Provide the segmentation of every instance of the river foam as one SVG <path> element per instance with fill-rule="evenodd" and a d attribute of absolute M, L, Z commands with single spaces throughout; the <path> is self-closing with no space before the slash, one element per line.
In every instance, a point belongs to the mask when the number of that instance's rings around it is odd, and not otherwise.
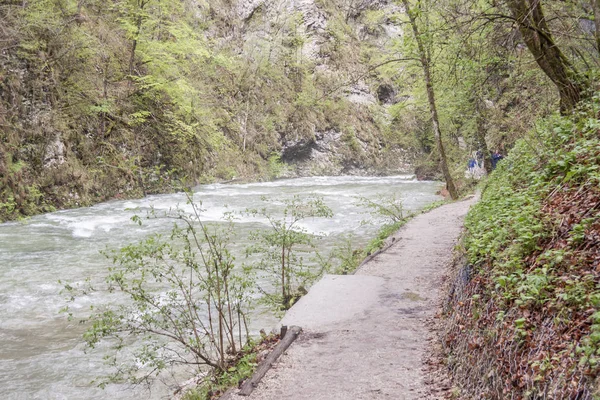
<path fill-rule="evenodd" d="M 168 234 L 174 220 L 144 219 L 152 209 L 159 215 L 179 207 L 192 212 L 183 193 L 150 196 L 137 200 L 113 201 L 89 207 L 36 216 L 24 222 L 0 224 L 0 399 L 157 399 L 166 393 L 160 389 L 149 394 L 133 390 L 127 385 L 110 385 L 104 392 L 89 382 L 97 375 L 108 371 L 102 362 L 103 351 L 84 354 L 81 339 L 84 327 L 60 314 L 59 309 L 65 305 L 66 294 L 60 292 L 63 286 L 59 281 L 85 285 L 87 276 L 94 282 L 101 282 L 111 262 L 99 251 L 117 248 L 142 239 L 153 233 Z M 227 212 L 236 214 L 235 226 L 237 234 L 232 246 L 239 263 L 248 261 L 244 255 L 248 232 L 269 227 L 267 218 L 243 213 L 249 208 L 266 208 L 276 214 L 286 199 L 313 194 L 323 196 L 325 203 L 333 209 L 334 217 L 330 219 L 318 218 L 304 220 L 297 226 L 311 233 L 325 235 L 318 243 L 321 252 L 327 253 L 345 236 L 352 234 L 355 245 L 364 244 L 378 228 L 360 223 L 369 216 L 355 204 L 358 197 L 374 198 L 379 195 L 396 195 L 402 198 L 407 209 L 414 210 L 440 198 L 435 194 L 440 185 L 430 182 L 416 182 L 411 174 L 392 177 L 324 177 L 302 178 L 260 183 L 202 185 L 193 189 L 195 200 L 202 202 L 202 218 L 207 222 L 218 223 Z M 93 304 L 114 304 L 122 301 L 118 296 L 97 292 L 80 298 L 71 306 L 77 317 L 85 316 Z M 276 318 L 258 312 L 253 318 L 252 331 L 275 324 Z M 142 227 L 130 220 L 136 213 L 143 218 Z M 271 203 L 261 202 L 262 195 L 274 199 Z M 263 281 L 258 284 L 267 289 L 270 283 Z"/>

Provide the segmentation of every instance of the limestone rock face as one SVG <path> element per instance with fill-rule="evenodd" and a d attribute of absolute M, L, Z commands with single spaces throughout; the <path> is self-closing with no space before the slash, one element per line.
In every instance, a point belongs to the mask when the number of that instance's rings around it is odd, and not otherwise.
<path fill-rule="evenodd" d="M 65 145 L 60 136 L 57 134 L 54 139 L 46 146 L 44 159 L 43 164 L 44 168 L 49 168 L 60 165 L 64 164 L 66 160 L 65 151 Z"/>
<path fill-rule="evenodd" d="M 301 22 L 297 27 L 297 34 L 305 38 L 301 51 L 302 56 L 311 59 L 319 59 L 320 46 L 326 38 L 324 37 L 328 21 L 325 13 L 316 4 L 314 0 L 277 0 L 273 1 L 257 0 L 251 0 L 245 1 L 241 0 L 237 6 L 237 13 L 245 26 L 243 37 L 250 45 L 257 45 L 257 40 L 268 41 L 276 41 L 276 37 L 282 26 Z M 257 22 L 253 28 L 253 22 Z"/>
<path fill-rule="evenodd" d="M 315 137 L 310 139 L 299 139 L 291 142 L 287 142 L 283 148 L 282 155 L 282 160 L 290 162 L 300 162 L 309 160 L 322 159 L 324 154 L 331 153 L 335 153 L 339 144 L 342 133 L 334 130 L 330 130 L 322 132 L 316 132 Z"/>
<path fill-rule="evenodd" d="M 264 4 L 266 3 L 266 0 L 243 0 L 238 3 L 236 8 L 237 14 L 241 20 L 246 20 L 251 17 L 256 10 Z"/>
<path fill-rule="evenodd" d="M 386 115 L 387 107 L 401 100 L 398 89 L 390 83 L 380 84 L 368 80 L 366 70 L 368 63 L 364 60 L 352 59 L 340 62 L 330 51 L 344 34 L 342 40 L 362 42 L 384 49 L 392 38 L 398 37 L 403 32 L 396 20 L 387 16 L 401 10 L 392 0 L 363 0 L 347 2 L 335 0 L 326 4 L 316 0 L 237 0 L 237 13 L 243 22 L 242 35 L 245 51 L 254 51 L 267 48 L 272 58 L 288 50 L 279 45 L 286 42 L 281 36 L 286 28 L 293 27 L 294 34 L 299 38 L 299 48 L 293 51 L 310 65 L 313 75 L 327 80 L 340 82 L 340 88 L 331 95 L 341 97 L 358 109 L 367 110 L 375 109 L 382 115 Z M 383 160 L 381 143 L 376 140 L 369 139 L 377 129 L 369 111 L 355 114 L 362 116 L 356 121 L 348 121 L 345 126 L 332 126 L 318 121 L 311 129 L 300 132 L 293 131 L 283 132 L 281 136 L 281 157 L 283 161 L 295 167 L 298 175 L 356 173 L 360 169 L 375 171 L 384 163 L 390 163 L 392 172 L 395 168 L 410 169 L 407 154 L 395 152 L 391 160 Z M 376 26 L 364 26 L 367 12 L 379 13 L 381 20 Z M 344 21 L 346 28 L 339 30 L 340 18 Z M 357 80 L 353 77 L 363 73 L 366 78 Z M 362 129 L 370 129 L 372 133 L 364 133 Z"/>
<path fill-rule="evenodd" d="M 357 104 L 366 105 L 377 104 L 377 99 L 371 92 L 370 88 L 363 82 L 359 82 L 351 87 L 348 91 L 347 97 L 350 102 Z"/>
<path fill-rule="evenodd" d="M 310 139 L 301 139 L 285 144 L 283 151 L 282 160 L 297 167 L 297 171 L 299 175 L 311 175 L 315 174 L 332 175 L 338 175 L 345 172 L 344 160 L 341 154 L 342 141 L 341 141 L 342 133 L 334 130 L 329 130 L 322 132 L 316 132 L 314 138 Z"/>

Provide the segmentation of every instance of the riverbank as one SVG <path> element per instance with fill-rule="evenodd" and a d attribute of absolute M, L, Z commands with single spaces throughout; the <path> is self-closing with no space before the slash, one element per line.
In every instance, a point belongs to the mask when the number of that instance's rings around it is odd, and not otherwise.
<path fill-rule="evenodd" d="M 255 400 L 284 399 L 365 399 L 378 398 L 411 399 L 435 398 L 438 388 L 429 384 L 426 363 L 430 341 L 435 334 L 431 329 L 430 322 L 435 316 L 446 267 L 450 261 L 452 250 L 461 232 L 463 219 L 469 208 L 476 200 L 472 198 L 465 201 L 445 205 L 415 218 L 394 235 L 394 244 L 386 251 L 378 255 L 360 268 L 355 275 L 345 276 L 327 275 L 287 313 L 281 324 L 302 326 L 303 331 L 299 338 L 269 373 L 249 398 Z"/>
<path fill-rule="evenodd" d="M 203 184 L 247 184 L 273 182 L 280 180 L 328 176 L 341 177 L 345 176 L 364 177 L 372 176 L 389 177 L 400 174 L 407 175 L 414 175 L 410 173 L 406 173 L 393 169 L 380 170 L 368 169 L 353 169 L 345 174 L 341 170 L 334 174 L 330 171 L 326 175 L 315 173 L 299 173 L 295 166 L 289 165 L 279 162 L 269 164 L 269 168 L 261 173 L 253 173 L 241 176 L 231 176 L 224 179 L 214 175 L 202 175 L 193 182 L 183 182 L 168 173 L 150 177 L 151 185 L 140 185 L 134 184 L 122 187 L 107 185 L 102 186 L 102 192 L 84 194 L 72 191 L 62 196 L 46 199 L 40 192 L 35 202 L 24 208 L 15 203 L 14 199 L 4 202 L 0 201 L 0 223 L 8 222 L 57 211 L 68 210 L 92 206 L 106 202 L 124 200 L 139 200 L 149 196 L 178 193 L 187 187 L 191 189 Z"/>

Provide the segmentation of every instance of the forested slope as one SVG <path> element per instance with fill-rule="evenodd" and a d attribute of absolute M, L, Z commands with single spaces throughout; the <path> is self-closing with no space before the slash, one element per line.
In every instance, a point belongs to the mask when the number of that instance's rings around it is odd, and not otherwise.
<path fill-rule="evenodd" d="M 94 0 L 3 1 L 0 7 L 0 220 L 60 207 L 83 205 L 118 196 L 135 196 L 167 189 L 169 179 L 187 177 L 190 184 L 203 180 L 240 178 L 267 179 L 283 174 L 340 174 L 362 169 L 377 172 L 406 170 L 415 155 L 423 150 L 418 143 L 391 135 L 384 105 L 396 102 L 392 86 L 377 95 L 378 84 L 369 78 L 369 53 L 384 45 L 386 31 L 365 29 L 364 16 L 387 5 L 383 2 L 348 9 L 342 2 L 322 4 L 311 1 L 244 2 L 124 0 L 109 2 Z M 281 158 L 293 167 L 284 168 Z"/>
<path fill-rule="evenodd" d="M 520 138 L 483 187 L 482 198 L 466 218 L 466 232 L 455 280 L 451 286 L 446 311 L 446 328 L 442 338 L 447 365 L 455 381 L 455 395 L 461 398 L 486 399 L 598 399 L 600 324 L 600 112 L 597 83 L 600 43 L 600 8 L 597 2 L 517 1 L 483 4 L 478 18 L 472 13 L 478 7 L 472 7 L 465 14 L 476 20 L 509 20 L 517 31 L 517 49 L 528 50 L 534 62 L 553 85 L 560 100 L 555 115 L 538 119 L 527 133 Z"/>
<path fill-rule="evenodd" d="M 417 166 L 418 176 L 429 179 L 441 176 L 439 144 L 444 141 L 449 165 L 448 178 L 453 175 L 460 191 L 467 159 L 476 149 L 487 155 L 496 148 L 506 152 L 539 115 L 546 115 L 557 107 L 558 97 L 550 78 L 538 68 L 531 53 L 524 50 L 518 27 L 509 19 L 496 16 L 507 11 L 503 5 L 472 4 L 453 0 L 415 3 L 415 20 L 438 100 L 439 122 L 434 125 L 429 113 L 416 47 L 402 2 L 389 0 L 279 0 L 275 1 L 129 0 L 106 2 L 95 0 L 10 1 L 0 3 L 0 217 L 4 220 L 62 207 L 75 207 L 117 197 L 130 197 L 167 190 L 171 181 L 187 177 L 188 184 L 211 180 L 262 179 L 295 175 L 410 172 Z M 583 58 L 572 65 L 588 64 L 589 42 L 580 45 L 572 38 L 582 33 L 593 39 L 588 8 L 560 6 L 552 9 L 553 24 L 565 28 L 566 43 Z M 585 18 L 584 31 L 578 28 L 578 18 Z"/>
<path fill-rule="evenodd" d="M 517 144 L 507 159 L 502 161 L 484 188 L 482 199 L 467 217 L 464 244 L 468 266 L 461 271 L 450 306 L 449 323 L 445 338 L 449 365 L 467 398 L 589 399 L 598 397 L 597 377 L 600 365 L 600 103 L 596 97 L 569 117 L 555 116 L 540 122 L 535 130 Z"/>

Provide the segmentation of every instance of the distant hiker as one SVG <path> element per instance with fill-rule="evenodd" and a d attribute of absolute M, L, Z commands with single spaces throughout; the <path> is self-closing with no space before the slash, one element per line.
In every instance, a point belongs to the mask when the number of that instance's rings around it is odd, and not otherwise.
<path fill-rule="evenodd" d="M 476 160 L 479 167 L 482 168 L 484 165 L 483 153 L 481 150 L 477 150 L 476 155 Z"/>
<path fill-rule="evenodd" d="M 480 179 L 483 174 L 482 173 L 477 161 L 475 157 L 472 156 L 469 160 L 468 163 L 468 169 L 465 173 L 465 177 L 468 179 Z"/>
<path fill-rule="evenodd" d="M 499 152 L 497 149 L 492 155 L 492 169 L 495 169 L 497 165 L 498 162 L 503 159 L 503 157 Z"/>
<path fill-rule="evenodd" d="M 475 167 L 477 164 L 474 158 L 470 158 L 468 162 L 468 169 L 471 174 L 473 174 L 475 169 Z"/>

